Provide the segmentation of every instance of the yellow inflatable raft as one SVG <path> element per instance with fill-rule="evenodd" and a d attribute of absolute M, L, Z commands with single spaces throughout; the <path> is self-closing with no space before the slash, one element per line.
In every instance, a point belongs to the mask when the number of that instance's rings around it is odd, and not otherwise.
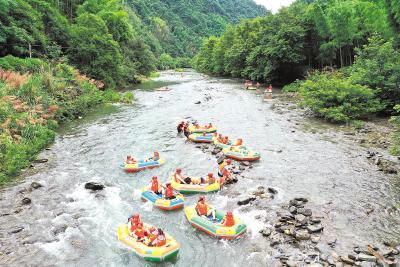
<path fill-rule="evenodd" d="M 199 216 L 196 211 L 195 206 L 190 206 L 185 208 L 184 210 L 186 217 L 191 224 L 196 228 L 203 231 L 208 234 L 215 237 L 219 238 L 228 239 L 233 239 L 238 237 L 246 233 L 247 227 L 245 223 L 241 219 L 236 216 L 234 218 L 235 224 L 230 227 L 224 227 L 221 223 L 225 215 L 225 213 L 219 210 L 215 210 L 215 219 L 211 218 L 207 218 L 203 216 Z"/>
<path fill-rule="evenodd" d="M 183 194 L 187 194 L 206 193 L 210 193 L 219 191 L 221 187 L 219 179 L 217 179 L 215 183 L 211 184 L 185 184 L 177 183 L 173 177 L 171 177 L 171 184 L 173 188 Z M 200 181 L 200 177 L 194 177 L 191 179 L 196 179 L 194 180 Z"/>
<path fill-rule="evenodd" d="M 201 126 L 197 127 L 193 124 L 188 127 L 189 132 L 194 133 L 213 133 L 217 131 L 217 128 L 215 126 L 209 127 L 209 128 L 205 126 Z"/>
<path fill-rule="evenodd" d="M 160 262 L 166 260 L 174 258 L 178 253 L 180 248 L 180 244 L 172 237 L 168 234 L 164 232 L 166 237 L 166 245 L 159 247 L 153 247 L 145 245 L 143 242 L 138 242 L 135 238 L 131 237 L 129 231 L 128 226 L 129 225 L 125 224 L 118 227 L 118 240 L 125 244 L 125 245 L 129 247 L 139 256 L 143 258 L 148 261 L 156 262 Z M 150 228 L 150 225 L 145 224 L 145 228 Z"/>

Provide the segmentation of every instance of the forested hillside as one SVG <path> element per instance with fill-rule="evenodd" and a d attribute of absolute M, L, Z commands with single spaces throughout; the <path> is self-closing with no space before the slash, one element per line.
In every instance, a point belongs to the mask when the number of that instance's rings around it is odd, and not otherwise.
<path fill-rule="evenodd" d="M 221 33 L 228 23 L 238 22 L 241 18 L 252 17 L 263 14 L 265 10 L 250 0 L 243 1 L 203 0 L 192 1 L 186 0 L 176 1 L 122 0 L 78 0 L 74 1 L 44 0 L 3 0 L 0 6 L 0 56 L 11 55 L 22 57 L 29 57 L 29 45 L 33 57 L 56 59 L 62 56 L 66 56 L 72 64 L 91 77 L 105 82 L 108 87 L 123 86 L 132 82 L 136 82 L 143 75 L 147 75 L 157 67 L 167 68 L 169 62 L 159 62 L 158 59 L 170 60 L 169 55 L 176 57 L 185 57 L 193 55 L 201 43 L 203 37 Z"/>
<path fill-rule="evenodd" d="M 147 31 L 153 33 L 158 42 L 153 42 L 153 49 L 160 51 L 164 51 L 175 57 L 188 56 L 193 56 L 201 44 L 203 38 L 212 35 L 219 35 L 224 31 L 228 23 L 237 23 L 244 18 L 251 18 L 265 14 L 266 10 L 261 6 L 256 5 L 252 0 L 213 0 L 209 1 L 199 0 L 194 1 L 186 0 L 155 0 L 151 1 L 145 0 L 128 0 L 127 2 L 140 17 L 143 22 L 146 26 Z"/>
<path fill-rule="evenodd" d="M 195 60 L 195 66 L 199 70 L 207 73 L 237 77 L 283 85 L 288 84 L 283 90 L 298 93 L 302 104 L 310 108 L 317 116 L 333 122 L 355 122 L 355 120 L 364 119 L 373 114 L 394 114 L 400 110 L 400 54 L 399 50 L 400 40 L 400 2 L 396 0 L 314 0 L 298 0 L 288 7 L 282 9 L 276 14 L 243 21 L 236 26 L 230 27 L 219 37 L 211 37 L 205 41 Z M 398 145 L 395 150 L 400 151 L 400 133 L 396 137 Z M 391 120 L 400 125 L 400 117 L 395 117 Z M 363 124 L 357 121 L 357 125 Z"/>

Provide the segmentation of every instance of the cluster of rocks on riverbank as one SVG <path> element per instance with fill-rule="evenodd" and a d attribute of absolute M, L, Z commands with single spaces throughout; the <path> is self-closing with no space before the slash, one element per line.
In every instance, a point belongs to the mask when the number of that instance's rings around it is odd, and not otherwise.
<path fill-rule="evenodd" d="M 379 246 L 363 245 L 356 245 L 351 253 L 339 255 L 335 250 L 335 246 L 338 239 L 334 236 L 324 234 L 323 216 L 314 212 L 308 206 L 309 200 L 303 197 L 298 197 L 289 201 L 287 205 L 282 206 L 282 210 L 276 211 L 275 221 L 269 226 L 265 227 L 259 231 L 262 236 L 266 238 L 270 245 L 274 250 L 275 266 L 336 266 L 340 267 L 349 266 L 362 266 L 366 267 L 381 266 L 398 266 L 396 257 L 400 252 L 400 246 L 396 246 L 392 244 L 386 244 Z M 288 247 L 299 249 L 297 253 L 285 251 L 291 251 Z M 257 219 L 264 219 L 259 217 Z"/>

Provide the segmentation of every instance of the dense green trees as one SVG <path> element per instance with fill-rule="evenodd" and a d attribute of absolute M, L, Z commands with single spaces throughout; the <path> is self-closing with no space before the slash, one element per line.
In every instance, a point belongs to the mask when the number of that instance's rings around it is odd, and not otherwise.
<path fill-rule="evenodd" d="M 237 22 L 240 18 L 253 17 L 263 14 L 265 10 L 261 7 L 254 4 L 251 0 L 241 1 L 237 0 L 233 1 L 216 0 L 210 1 L 197 1 L 193 2 L 188 0 L 167 1 L 131 0 L 126 1 L 114 0 L 69 0 L 65 1 L 51 0 L 2 0 L 0 6 L 0 56 L 12 55 L 22 57 L 29 57 L 29 44 L 33 57 L 56 59 L 64 56 L 84 73 L 92 77 L 104 81 L 107 87 L 124 86 L 130 83 L 139 81 L 141 77 L 146 76 L 157 67 L 166 68 L 177 66 L 188 66 L 189 60 L 186 58 L 196 52 L 203 37 L 221 33 L 229 22 Z M 174 64 L 165 64 L 166 55 L 181 59 L 174 59 Z M 156 61 L 162 56 L 163 64 Z"/>
<path fill-rule="evenodd" d="M 205 42 L 195 61 L 197 68 L 202 71 L 214 74 L 234 76 L 269 82 L 287 83 L 303 76 L 309 68 L 321 68 L 325 66 L 349 66 L 353 63 L 356 49 L 362 47 L 373 34 L 378 34 L 387 40 L 394 35 L 389 23 L 384 1 L 352 0 L 335 1 L 331 0 L 319 0 L 317 1 L 297 1 L 289 7 L 283 9 L 277 14 L 251 20 L 245 20 L 233 28 L 229 29 L 219 38 L 212 37 L 209 42 Z M 210 52 L 210 42 L 215 43 Z M 204 65 L 205 61 L 209 65 Z"/>
<path fill-rule="evenodd" d="M 193 56 L 197 51 L 202 42 L 202 39 L 211 35 L 219 35 L 224 31 L 228 23 L 237 23 L 242 19 L 247 18 L 251 18 L 265 14 L 265 9 L 257 5 L 251 0 L 210 0 L 206 1 L 176 0 L 126 0 L 127 4 L 140 16 L 146 28 L 151 33 L 153 41 L 158 42 L 164 53 L 167 53 L 174 57 Z"/>

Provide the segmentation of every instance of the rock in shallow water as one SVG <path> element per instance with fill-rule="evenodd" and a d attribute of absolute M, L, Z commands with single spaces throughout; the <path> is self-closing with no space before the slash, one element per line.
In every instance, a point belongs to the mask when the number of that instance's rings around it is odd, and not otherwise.
<path fill-rule="evenodd" d="M 32 181 L 31 186 L 33 189 L 37 189 L 41 187 L 43 187 L 43 185 L 37 182 L 33 182 Z"/>
<path fill-rule="evenodd" d="M 249 204 L 249 203 L 254 201 L 255 199 L 256 201 L 256 197 L 250 197 L 244 200 L 238 201 L 237 204 L 240 205 L 245 205 Z"/>
<path fill-rule="evenodd" d="M 94 191 L 103 190 L 105 186 L 97 182 L 89 182 L 85 184 L 85 189 L 91 190 Z"/>
<path fill-rule="evenodd" d="M 23 205 L 27 205 L 31 203 L 32 201 L 30 198 L 26 197 L 24 197 L 21 202 Z"/>

